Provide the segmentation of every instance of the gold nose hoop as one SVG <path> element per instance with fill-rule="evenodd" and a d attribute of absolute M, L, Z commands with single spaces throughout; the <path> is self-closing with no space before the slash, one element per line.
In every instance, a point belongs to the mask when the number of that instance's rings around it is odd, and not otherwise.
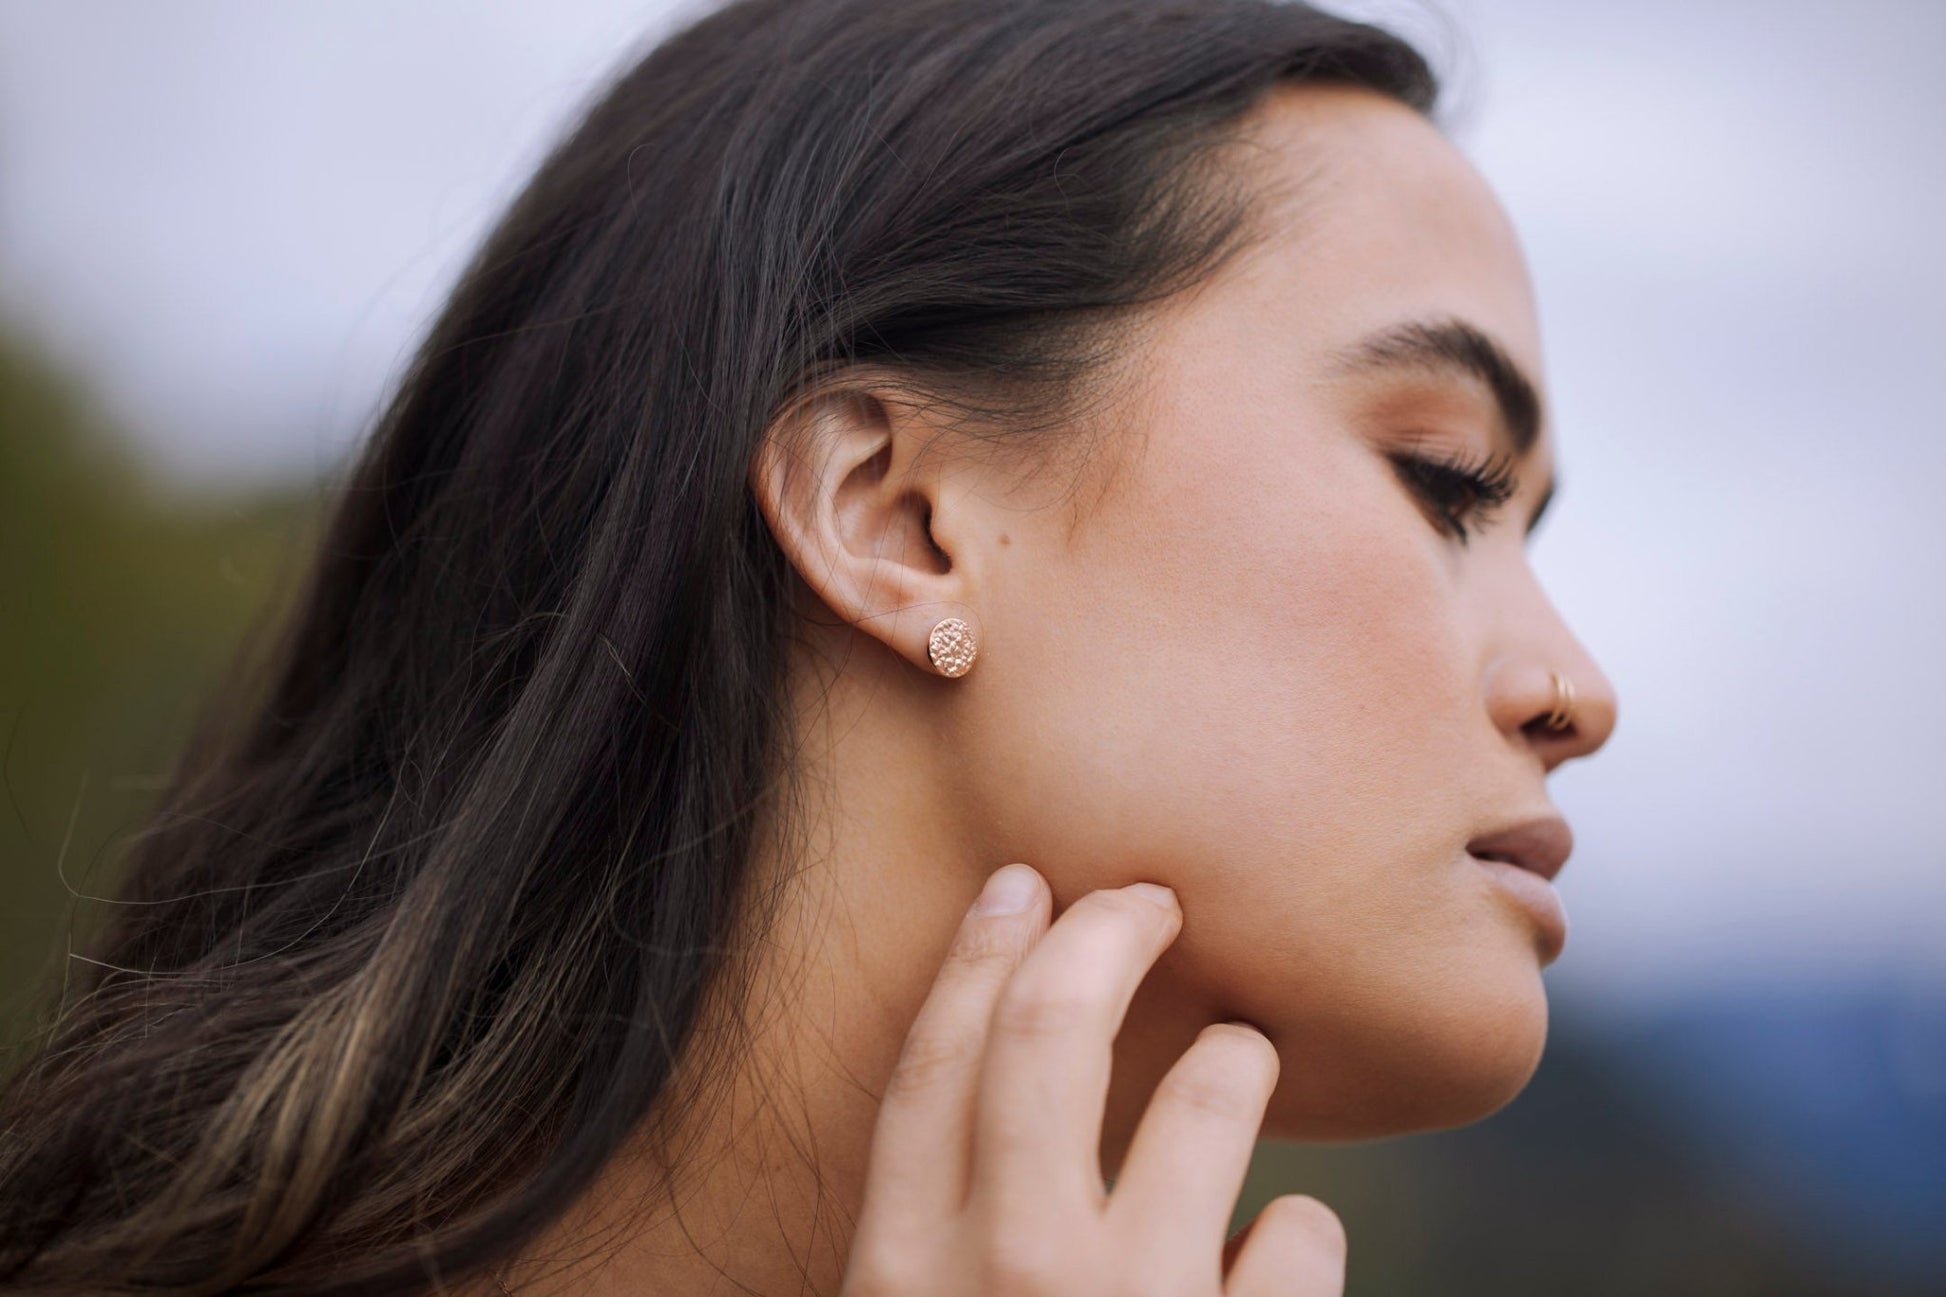
<path fill-rule="evenodd" d="M 1555 689 L 1555 705 L 1545 720 L 1547 728 L 1554 731 L 1561 731 L 1571 727 L 1574 698 L 1573 686 L 1559 670 L 1550 670 Z"/>

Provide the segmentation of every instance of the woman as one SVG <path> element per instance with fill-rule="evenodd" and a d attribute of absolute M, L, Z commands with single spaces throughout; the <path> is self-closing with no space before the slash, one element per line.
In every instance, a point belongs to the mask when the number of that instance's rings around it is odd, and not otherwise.
<path fill-rule="evenodd" d="M 1570 850 L 1544 776 L 1607 739 L 1615 693 L 1536 584 L 1523 547 L 1554 480 L 1531 292 L 1509 225 L 1479 178 L 1429 122 L 1433 78 L 1398 39 L 1300 6 L 1221 0 L 739 0 L 663 43 L 617 82 L 543 166 L 468 269 L 345 486 L 300 604 L 262 678 L 213 711 L 130 862 L 130 879 L 39 1054 L 6 1096 L 0 1274 L 21 1291 L 206 1293 L 1337 1293 L 1345 1244 L 1328 1207 L 1280 1198 L 1227 1247 L 1222 1236 L 1256 1136 L 1336 1141 L 1467 1124 L 1508 1102 L 1538 1063 L 1563 920 L 1546 880 Z"/>

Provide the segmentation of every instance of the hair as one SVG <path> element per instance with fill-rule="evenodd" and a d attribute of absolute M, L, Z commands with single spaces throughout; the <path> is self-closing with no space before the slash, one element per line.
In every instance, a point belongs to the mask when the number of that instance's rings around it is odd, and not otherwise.
<path fill-rule="evenodd" d="M 1232 0 L 736 0 L 664 40 L 611 81 L 546 159 L 471 260 L 343 480 L 291 613 L 209 701 L 148 821 L 126 844 L 122 883 L 70 984 L 0 1098 L 0 1279 L 20 1290 L 101 1293 L 406 1293 L 506 1261 L 566 1213 L 621 1145 L 707 1103 L 734 1061 L 742 960 L 772 910 L 751 866 L 764 824 L 790 822 L 792 725 L 785 698 L 795 576 L 755 506 L 748 469 L 776 415 L 813 382 L 872 365 L 1030 445 L 1112 355 L 1112 325 L 1207 275 L 1246 238 L 1246 194 L 1210 162 L 1242 116 L 1276 82 L 1340 82 L 1368 87 L 1429 114 L 1437 87 L 1424 59 L 1396 36 L 1295 3 Z"/>

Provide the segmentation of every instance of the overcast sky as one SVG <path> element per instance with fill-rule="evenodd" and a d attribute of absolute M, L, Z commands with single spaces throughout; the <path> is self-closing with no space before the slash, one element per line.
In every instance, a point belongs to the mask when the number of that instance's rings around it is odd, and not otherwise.
<path fill-rule="evenodd" d="M 1927 0 L 1444 0 L 1444 20 L 1417 3 L 1356 4 L 1396 17 L 1452 71 L 1452 131 L 1500 192 L 1528 248 L 1540 296 L 1563 488 L 1532 548 L 1543 581 L 1620 691 L 1621 723 L 1606 750 L 1552 779 L 1580 844 L 1561 882 L 1573 935 L 1550 980 L 1623 1007 L 1736 983 L 1888 974 L 1946 989 L 1946 414 L 1946 254 L 1946 4 Z M 650 2 L 258 4 L 0 0 L 0 310 L 96 383 L 111 412 L 173 476 L 213 485 L 329 468 L 359 434 L 464 256 L 573 110 L 636 41 L 670 27 L 677 6 Z"/>

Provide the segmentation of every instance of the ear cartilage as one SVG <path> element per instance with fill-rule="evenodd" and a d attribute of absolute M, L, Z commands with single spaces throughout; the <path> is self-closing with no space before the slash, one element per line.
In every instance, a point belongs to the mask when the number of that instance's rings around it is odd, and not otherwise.
<path fill-rule="evenodd" d="M 944 675 L 950 677 L 961 677 L 970 670 L 978 650 L 969 622 L 957 617 L 941 619 L 931 630 L 928 642 L 928 657 L 933 666 Z"/>

